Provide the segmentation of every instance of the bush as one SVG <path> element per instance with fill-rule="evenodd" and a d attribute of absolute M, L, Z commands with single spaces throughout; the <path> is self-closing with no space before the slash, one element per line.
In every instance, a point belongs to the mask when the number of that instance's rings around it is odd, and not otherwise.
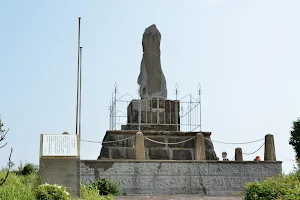
<path fill-rule="evenodd" d="M 116 181 L 112 183 L 109 179 L 101 179 L 93 183 L 91 189 L 93 188 L 97 188 L 99 193 L 99 195 L 108 195 L 110 194 L 115 195 L 119 195 L 120 193 L 120 188 L 118 182 Z"/>
<path fill-rule="evenodd" d="M 277 199 L 294 200 L 299 199 L 300 193 L 300 179 L 299 172 L 296 172 L 289 175 L 280 175 L 273 177 L 269 178 L 262 182 L 256 182 L 248 183 L 246 184 L 246 188 L 244 200 L 270 200 Z"/>
<path fill-rule="evenodd" d="M 26 175 L 24 176 L 31 174 L 36 174 L 38 171 L 38 167 L 36 165 L 29 163 L 25 165 L 21 172 L 21 175 Z"/>
<path fill-rule="evenodd" d="M 39 185 L 36 190 L 36 198 L 40 200 L 67 200 L 70 198 L 70 194 L 66 191 L 66 187 L 64 186 L 60 186 L 56 184 L 53 184 L 53 185 L 45 183 L 46 184 Z"/>
<path fill-rule="evenodd" d="M 88 185 L 81 184 L 81 199 L 88 200 L 114 200 L 114 199 L 113 195 L 109 195 L 101 198 L 99 198 L 99 192 L 98 188 L 94 187 L 92 187 Z"/>

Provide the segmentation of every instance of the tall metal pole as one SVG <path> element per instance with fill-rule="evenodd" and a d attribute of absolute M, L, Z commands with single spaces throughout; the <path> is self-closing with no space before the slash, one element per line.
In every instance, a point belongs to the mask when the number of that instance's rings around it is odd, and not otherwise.
<path fill-rule="evenodd" d="M 78 108 L 79 104 L 79 84 L 80 68 L 80 22 L 81 18 L 79 16 L 78 21 L 78 63 L 77 80 L 77 94 L 76 111 L 76 134 L 80 134 L 78 132 L 78 122 L 79 106 Z"/>
<path fill-rule="evenodd" d="M 202 116 L 202 112 L 201 114 L 202 111 L 201 108 L 202 110 L 201 105 L 202 107 L 201 102 L 201 94 L 202 96 L 201 84 L 199 84 L 198 87 L 199 102 L 200 114 L 200 131 L 202 131 L 202 123 L 201 125 L 202 121 L 201 123 L 202 118 L 201 120 Z"/>
<path fill-rule="evenodd" d="M 80 69 L 79 84 L 79 137 L 81 137 L 81 104 L 82 94 L 81 96 L 82 92 L 81 94 L 82 88 L 82 47 L 80 47 Z"/>

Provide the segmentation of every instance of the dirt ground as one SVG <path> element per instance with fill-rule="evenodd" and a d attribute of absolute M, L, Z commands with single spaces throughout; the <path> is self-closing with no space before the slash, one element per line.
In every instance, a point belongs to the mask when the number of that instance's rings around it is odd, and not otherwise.
<path fill-rule="evenodd" d="M 131 196 L 127 195 L 129 196 L 118 196 L 114 198 L 117 200 L 242 200 L 242 197 L 233 196 L 231 197 L 223 197 L 217 196 L 219 197 L 206 196 L 188 195 L 171 195 L 165 196 L 167 195 L 153 196 L 146 196 L 148 195 L 142 196 Z"/>

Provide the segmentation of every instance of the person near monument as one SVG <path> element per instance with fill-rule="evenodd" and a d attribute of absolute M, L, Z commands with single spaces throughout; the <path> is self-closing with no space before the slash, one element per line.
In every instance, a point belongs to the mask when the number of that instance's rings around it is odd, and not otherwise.
<path fill-rule="evenodd" d="M 261 160 L 260 156 L 256 156 L 254 160 L 255 161 L 261 161 Z"/>
<path fill-rule="evenodd" d="M 229 159 L 227 157 L 227 152 L 222 152 L 222 155 L 223 161 L 229 161 Z"/>

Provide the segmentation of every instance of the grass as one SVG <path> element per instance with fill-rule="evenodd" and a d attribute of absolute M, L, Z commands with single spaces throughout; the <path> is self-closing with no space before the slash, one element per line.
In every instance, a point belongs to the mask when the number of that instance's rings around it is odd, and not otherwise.
<path fill-rule="evenodd" d="M 21 199 L 24 200 L 34 200 L 35 198 L 35 190 L 38 185 L 38 177 L 36 174 L 32 174 L 27 176 L 18 176 L 13 173 L 10 173 L 5 183 L 1 186 L 0 187 L 0 199 L 11 200 Z M 0 171 L 0 179 L 6 176 L 6 171 Z"/>
<path fill-rule="evenodd" d="M 35 195 L 36 195 L 35 191 L 38 185 L 39 179 L 37 178 L 39 178 L 38 174 L 31 174 L 26 176 L 20 175 L 19 176 L 14 173 L 10 173 L 5 183 L 1 186 L 0 187 L 0 199 L 11 200 L 34 200 L 36 199 Z M 81 184 L 81 199 L 84 200 L 114 200 L 114 197 L 111 195 L 103 197 L 100 197 L 99 194 L 98 190 L 95 188 L 90 189 L 88 185 Z M 0 170 L 0 179 L 5 177 L 6 173 L 6 171 L 4 170 Z M 71 198 L 71 200 L 79 200 L 76 198 Z"/>

